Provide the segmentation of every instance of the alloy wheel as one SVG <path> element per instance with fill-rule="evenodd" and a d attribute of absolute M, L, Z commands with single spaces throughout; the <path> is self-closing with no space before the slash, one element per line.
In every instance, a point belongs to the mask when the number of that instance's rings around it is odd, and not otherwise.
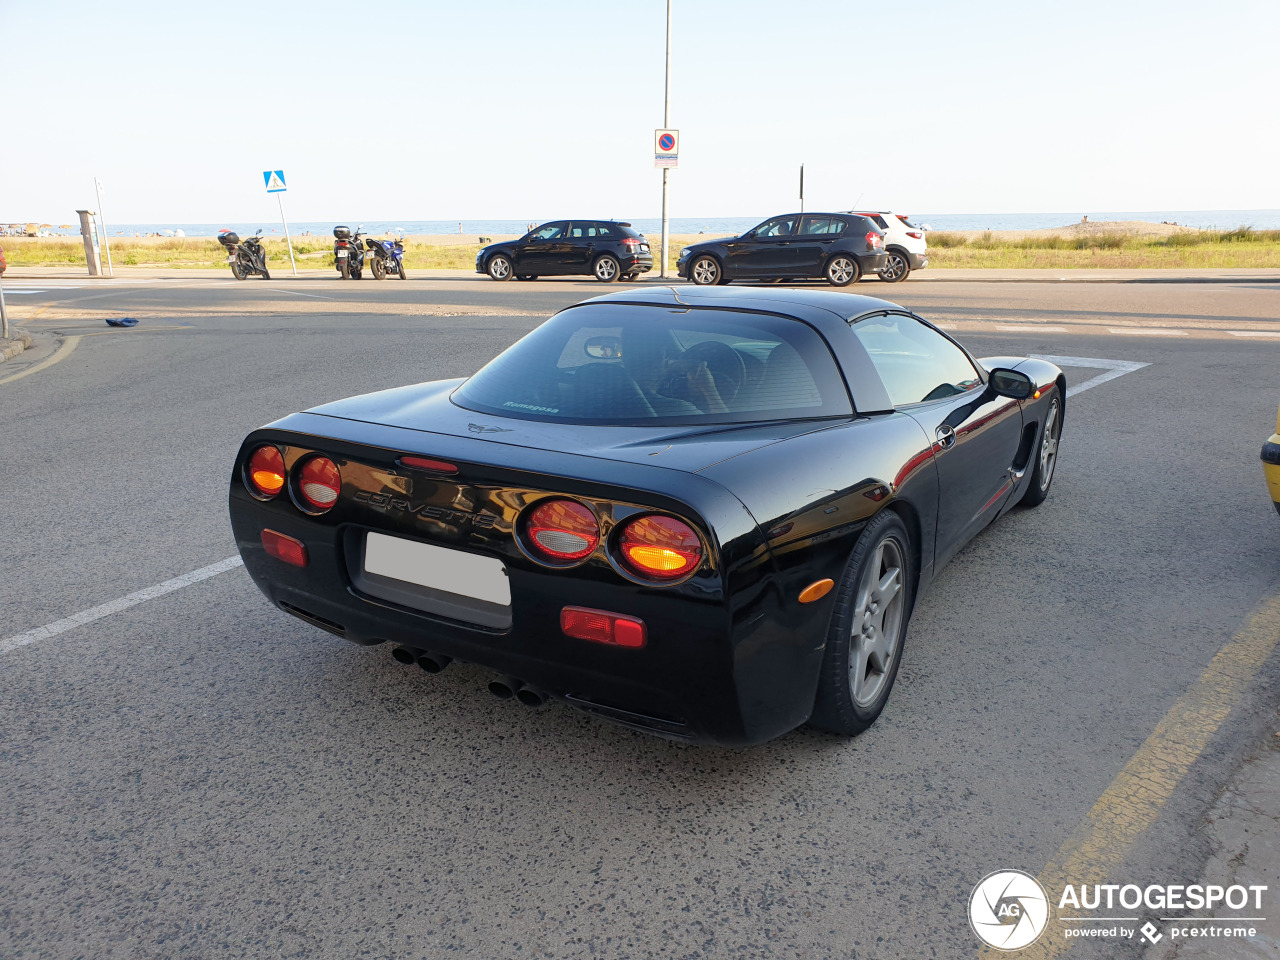
<path fill-rule="evenodd" d="M 1050 407 L 1046 420 L 1040 452 L 1040 484 L 1041 490 L 1047 490 L 1051 482 L 1056 463 L 1060 432 L 1060 406 L 1056 396 Z"/>
<path fill-rule="evenodd" d="M 703 285 L 715 284 L 719 277 L 719 267 L 715 260 L 708 257 L 695 261 L 692 268 L 692 278 L 696 284 Z"/>
<path fill-rule="evenodd" d="M 901 643 L 904 621 L 904 552 L 897 540 L 887 536 L 876 548 L 866 567 L 862 581 L 858 586 L 851 625 L 849 667 L 852 698 L 861 708 L 875 703 L 889 677 Z"/>

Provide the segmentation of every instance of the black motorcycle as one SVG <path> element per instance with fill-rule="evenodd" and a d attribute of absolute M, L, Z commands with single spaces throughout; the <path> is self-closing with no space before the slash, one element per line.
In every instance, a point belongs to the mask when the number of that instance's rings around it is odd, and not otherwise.
<path fill-rule="evenodd" d="M 364 251 L 360 243 L 361 232 L 363 225 L 359 225 L 353 234 L 348 226 L 336 226 L 333 230 L 335 241 L 334 248 L 335 266 L 344 280 L 361 278 L 364 262 Z"/>
<path fill-rule="evenodd" d="M 253 235 L 243 240 L 232 230 L 223 230 L 219 232 L 218 239 L 227 252 L 227 261 L 236 280 L 243 280 L 251 274 L 257 274 L 268 280 L 271 279 L 267 265 L 266 255 L 259 239 L 261 228 Z"/>
<path fill-rule="evenodd" d="M 401 280 L 406 279 L 403 263 L 404 248 L 402 235 L 383 241 L 367 237 L 365 242 L 369 252 L 369 263 L 375 279 L 382 280 L 389 274 L 397 274 Z"/>

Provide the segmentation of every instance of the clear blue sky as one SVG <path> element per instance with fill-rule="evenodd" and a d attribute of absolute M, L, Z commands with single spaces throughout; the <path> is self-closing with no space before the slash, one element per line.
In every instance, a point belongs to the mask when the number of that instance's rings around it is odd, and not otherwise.
<path fill-rule="evenodd" d="M 290 219 L 544 219 L 579 214 L 635 219 L 660 215 L 660 173 L 652 168 L 652 130 L 662 124 L 664 1 L 602 3 L 585 0 L 339 3 L 0 2 L 0 55 L 5 63 L 0 152 L 0 221 L 72 222 L 74 208 L 92 205 L 92 176 L 105 182 L 104 208 L 113 223 L 272 220 L 276 202 L 262 191 L 261 170 L 284 168 Z M 796 168 L 806 162 L 806 207 L 846 208 L 854 203 L 933 213 L 1279 208 L 1280 3 L 1275 0 L 1011 2 L 832 3 L 803 0 L 675 0 L 671 120 L 682 131 L 681 168 L 672 174 L 673 217 L 754 216 L 796 207 Z"/>

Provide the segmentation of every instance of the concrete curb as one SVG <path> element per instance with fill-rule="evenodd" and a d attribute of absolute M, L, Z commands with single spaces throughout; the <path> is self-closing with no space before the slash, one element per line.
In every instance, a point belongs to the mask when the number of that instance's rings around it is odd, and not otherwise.
<path fill-rule="evenodd" d="M 32 340 L 30 335 L 24 331 L 17 331 L 10 340 L 0 340 L 0 363 L 14 358 L 30 347 Z"/>

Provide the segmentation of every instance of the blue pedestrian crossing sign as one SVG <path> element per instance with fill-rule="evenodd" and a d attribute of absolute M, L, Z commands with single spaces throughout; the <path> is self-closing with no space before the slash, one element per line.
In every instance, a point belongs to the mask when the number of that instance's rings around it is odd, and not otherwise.
<path fill-rule="evenodd" d="M 268 193 L 276 193 L 285 192 L 287 189 L 284 175 L 282 170 L 269 171 L 263 171 L 264 182 Z"/>

